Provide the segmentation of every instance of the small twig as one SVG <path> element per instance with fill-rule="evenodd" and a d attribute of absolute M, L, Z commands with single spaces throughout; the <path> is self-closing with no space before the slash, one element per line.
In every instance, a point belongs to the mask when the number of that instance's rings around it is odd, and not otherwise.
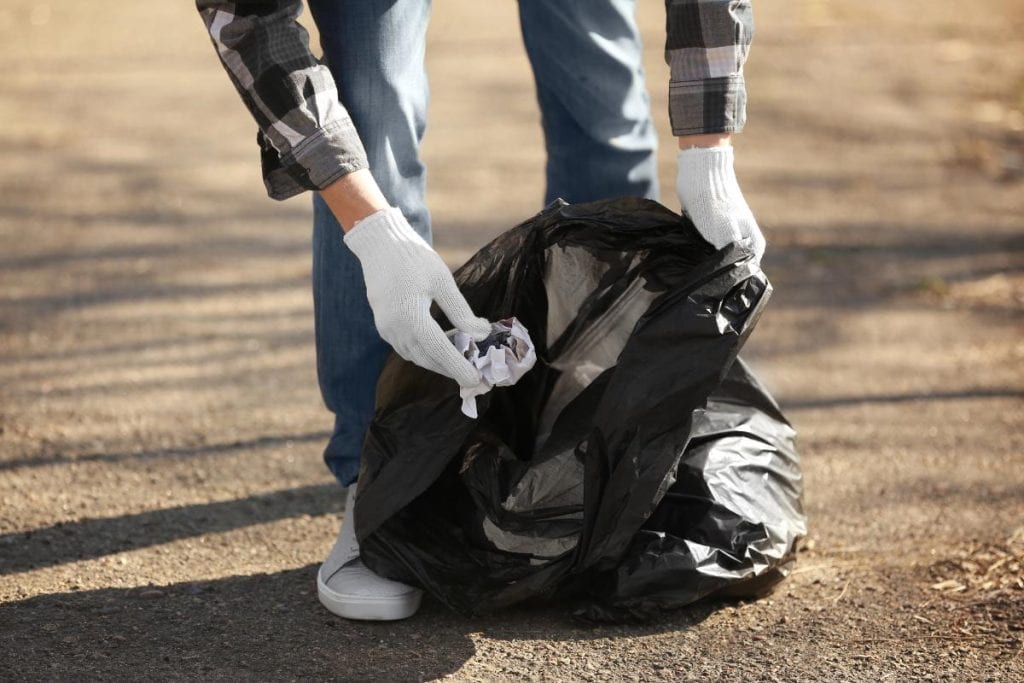
<path fill-rule="evenodd" d="M 834 564 L 816 564 L 814 565 L 810 565 L 798 567 L 791 572 L 791 575 L 794 575 L 811 571 L 822 569 L 830 569 L 838 566 Z"/>
<path fill-rule="evenodd" d="M 1008 557 L 1004 557 L 994 563 L 987 568 L 983 575 L 983 578 L 987 577 L 991 572 L 1000 567 L 1012 559 L 1009 555 Z"/>
<path fill-rule="evenodd" d="M 850 584 L 850 581 L 847 581 L 839 595 L 832 600 L 834 605 L 838 603 L 845 595 Z"/>

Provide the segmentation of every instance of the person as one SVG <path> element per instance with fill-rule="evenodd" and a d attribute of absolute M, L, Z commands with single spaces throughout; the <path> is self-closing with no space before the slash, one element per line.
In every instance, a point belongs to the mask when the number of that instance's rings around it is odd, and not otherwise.
<path fill-rule="evenodd" d="M 428 311 L 435 301 L 455 327 L 481 340 L 491 328 L 469 308 L 442 259 L 431 247 L 432 227 L 425 200 L 425 168 L 418 151 L 425 130 L 428 89 L 424 59 L 430 0 L 307 0 L 321 37 L 322 63 L 310 51 L 308 35 L 298 22 L 302 0 L 197 0 L 196 4 L 226 72 L 257 123 L 264 182 L 271 198 L 282 199 L 313 190 L 313 287 L 318 379 L 325 404 L 335 414 L 335 427 L 323 457 L 348 494 L 341 531 L 317 578 L 319 599 L 331 612 L 350 619 L 401 619 L 412 615 L 419 606 L 421 590 L 376 575 L 361 562 L 352 513 L 361 447 L 373 409 L 376 382 L 390 348 L 411 362 L 471 387 L 478 383 L 478 372 L 454 348 Z M 634 0 L 518 0 L 520 27 L 534 77 L 546 147 L 546 198 L 580 202 L 623 196 L 658 198 L 655 129 L 651 121 Z M 735 178 L 730 137 L 745 125 L 744 66 L 753 31 L 750 3 L 742 0 L 666 0 L 666 59 L 670 65 L 669 104 L 672 132 L 679 139 L 677 190 L 681 204 L 703 236 L 717 248 L 745 238 L 760 259 L 765 243 Z"/>

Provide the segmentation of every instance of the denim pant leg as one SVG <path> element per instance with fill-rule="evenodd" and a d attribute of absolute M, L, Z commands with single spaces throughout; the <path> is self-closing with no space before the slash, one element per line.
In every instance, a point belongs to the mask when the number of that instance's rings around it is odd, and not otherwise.
<path fill-rule="evenodd" d="M 547 203 L 559 197 L 575 203 L 624 196 L 658 197 L 657 162 L 657 135 L 650 116 L 649 98 L 645 87 L 642 63 L 642 43 L 635 20 L 635 0 L 520 0 L 519 7 L 523 38 L 534 73 L 547 150 Z"/>
<path fill-rule="evenodd" d="M 417 152 L 425 129 L 428 86 L 423 60 L 430 0 L 310 0 L 309 4 L 319 30 L 325 59 L 336 80 L 340 98 L 349 112 L 366 150 L 371 172 L 390 204 L 399 207 L 417 231 L 430 242 L 430 217 L 425 205 L 425 169 Z M 366 428 L 373 415 L 376 383 L 390 348 L 378 335 L 367 299 L 360 263 L 344 244 L 342 229 L 318 193 L 314 198 L 313 255 L 313 286 L 318 378 L 323 401 L 335 416 L 334 432 L 324 452 L 324 460 L 341 484 L 347 485 L 356 480 Z"/>

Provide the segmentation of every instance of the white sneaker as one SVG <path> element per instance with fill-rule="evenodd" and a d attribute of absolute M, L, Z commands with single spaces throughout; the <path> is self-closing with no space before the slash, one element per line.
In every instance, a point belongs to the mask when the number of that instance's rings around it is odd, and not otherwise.
<path fill-rule="evenodd" d="M 378 576 L 365 566 L 359 557 L 359 548 L 355 533 L 354 514 L 354 503 L 356 495 L 356 484 L 349 485 L 341 530 L 337 540 L 328 557 L 318 570 L 317 583 L 319 601 L 331 612 L 345 618 L 359 620 L 398 620 L 410 617 L 418 610 L 422 596 L 422 590 Z"/>

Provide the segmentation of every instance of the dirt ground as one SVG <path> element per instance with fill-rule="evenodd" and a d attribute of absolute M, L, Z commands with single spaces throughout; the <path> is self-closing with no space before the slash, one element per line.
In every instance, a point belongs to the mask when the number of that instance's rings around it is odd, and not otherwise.
<path fill-rule="evenodd" d="M 1015 0 L 755 2 L 758 31 L 748 68 L 750 123 L 737 144 L 741 182 L 770 242 L 765 266 L 777 292 L 745 354 L 766 378 L 801 434 L 810 530 L 794 573 L 771 598 L 748 604 L 700 604 L 648 625 L 590 627 L 573 623 L 561 605 L 525 607 L 479 619 L 464 619 L 429 601 L 414 619 L 392 624 L 358 624 L 332 617 L 315 601 L 314 574 L 336 533 L 343 497 L 319 459 L 330 423 L 316 389 L 311 314 L 308 197 L 276 204 L 263 196 L 252 125 L 222 72 L 190 3 L 6 0 L 0 8 L 0 240 L 0 680 L 58 679 L 617 680 L 1022 680 L 1024 676 L 1024 113 L 1024 6 Z M 453 265 L 541 205 L 543 156 L 536 106 L 511 2 L 438 1 L 429 47 L 434 93 L 427 151 L 439 249 Z M 652 0 L 641 7 L 653 103 L 663 134 L 662 175 L 667 198 L 674 178 L 660 49 L 664 9 Z"/>

